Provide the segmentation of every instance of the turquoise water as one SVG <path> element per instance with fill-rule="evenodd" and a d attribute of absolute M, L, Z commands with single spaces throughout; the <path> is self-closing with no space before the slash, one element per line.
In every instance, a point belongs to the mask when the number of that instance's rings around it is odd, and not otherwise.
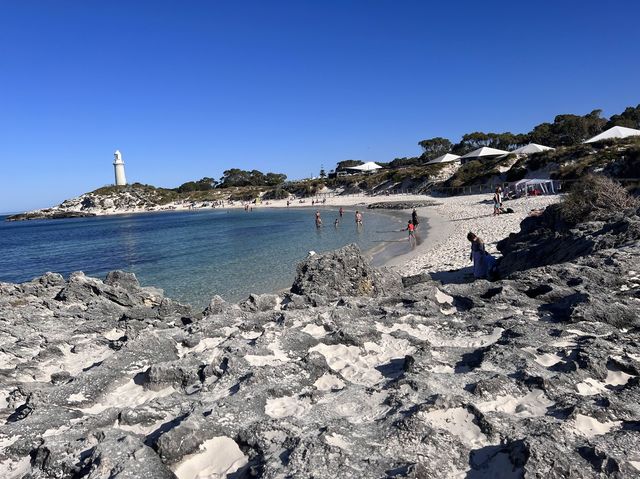
<path fill-rule="evenodd" d="M 336 228 L 333 224 L 338 215 L 337 209 L 321 209 L 324 227 L 316 228 L 314 224 L 315 209 L 256 209 L 252 212 L 222 209 L 191 212 L 169 212 L 72 219 L 7 222 L 0 216 L 0 281 L 21 282 L 30 280 L 48 271 L 58 272 L 66 276 L 73 271 L 83 271 L 88 275 L 103 277 L 108 271 L 119 269 L 135 272 L 142 284 L 162 288 L 169 297 L 199 306 L 206 305 L 213 295 L 218 294 L 227 300 L 236 301 L 246 298 L 249 293 L 273 292 L 290 286 L 295 275 L 295 267 L 310 251 L 325 252 L 355 241 L 364 251 L 390 244 L 397 247 L 406 236 L 399 231 L 404 225 L 400 220 L 385 214 L 374 214 L 364 210 L 364 227 L 356 228 L 353 210 L 346 210 L 341 224 Z"/>

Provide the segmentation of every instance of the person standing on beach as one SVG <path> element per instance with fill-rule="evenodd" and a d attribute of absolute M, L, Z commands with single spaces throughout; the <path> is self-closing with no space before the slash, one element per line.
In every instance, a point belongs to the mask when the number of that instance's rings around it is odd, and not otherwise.
<path fill-rule="evenodd" d="M 473 273 L 475 278 L 485 278 L 487 275 L 487 271 L 485 258 L 487 254 L 486 252 L 485 245 L 482 239 L 472 232 L 468 232 L 467 238 L 471 243 L 471 251 L 470 258 L 473 262 Z"/>
<path fill-rule="evenodd" d="M 419 224 L 417 212 L 415 208 L 414 208 L 412 212 L 412 221 L 414 229 L 417 229 L 418 224 Z"/>
<path fill-rule="evenodd" d="M 500 186 L 498 186 L 495 191 L 493 199 L 494 207 L 493 216 L 497 215 L 501 213 L 502 203 L 502 190 Z"/>

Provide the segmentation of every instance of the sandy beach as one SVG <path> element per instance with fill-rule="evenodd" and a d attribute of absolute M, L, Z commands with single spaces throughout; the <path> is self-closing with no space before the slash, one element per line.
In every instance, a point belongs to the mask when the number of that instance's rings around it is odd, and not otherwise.
<path fill-rule="evenodd" d="M 471 264 L 469 257 L 470 246 L 466 237 L 468 232 L 474 232 L 484 240 L 489 253 L 500 256 L 496 249 L 496 243 L 510 234 L 519 231 L 521 221 L 528 216 L 532 209 L 544 208 L 561 200 L 561 195 L 529 197 L 506 201 L 504 207 L 513 209 L 515 213 L 493 216 L 491 198 L 488 194 L 439 198 L 432 198 L 439 204 L 417 209 L 419 217 L 427 219 L 429 228 L 423 242 L 411 253 L 394 258 L 387 264 L 397 269 L 404 275 L 416 274 L 422 272 L 432 273 L 469 268 Z"/>
<path fill-rule="evenodd" d="M 483 194 L 448 197 L 436 197 L 428 195 L 400 195 L 387 197 L 339 196 L 328 198 L 323 207 L 331 206 L 335 207 L 342 206 L 351 210 L 358 206 L 362 206 L 366 214 L 366 206 L 371 203 L 404 201 L 409 202 L 432 201 L 435 205 L 417 208 L 417 211 L 421 224 L 416 233 L 419 243 L 416 247 L 410 248 L 407 240 L 406 252 L 387 259 L 384 265 L 393 268 L 403 275 L 417 274 L 422 272 L 431 273 L 434 278 L 444 280 L 458 279 L 466 273 L 470 272 L 471 263 L 469 259 L 470 246 L 466 236 L 471 230 L 484 240 L 488 252 L 497 256 L 496 243 L 510 234 L 519 231 L 521 221 L 528 216 L 533 209 L 544 208 L 561 200 L 562 195 L 528 197 L 505 201 L 504 207 L 513 209 L 514 213 L 493 216 L 493 207 L 491 195 Z M 376 210 L 376 213 L 393 211 L 394 215 L 410 217 L 411 210 Z M 286 200 L 271 201 L 266 207 L 286 207 Z M 312 202 L 308 199 L 305 203 L 291 202 L 289 207 L 310 207 Z M 457 270 L 450 274 L 451 270 Z"/>

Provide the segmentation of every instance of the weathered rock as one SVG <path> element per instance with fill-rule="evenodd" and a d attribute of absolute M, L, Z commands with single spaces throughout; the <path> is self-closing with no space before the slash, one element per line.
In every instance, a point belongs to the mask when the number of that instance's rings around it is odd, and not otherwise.
<path fill-rule="evenodd" d="M 391 294 L 398 291 L 400 278 L 390 272 L 383 273 L 370 266 L 368 262 L 362 255 L 357 245 L 351 244 L 332 252 L 311 256 L 297 266 L 297 274 L 291 289 L 292 293 L 306 296 L 311 298 L 315 295 L 329 299 L 333 299 L 343 296 L 354 296 L 375 297 Z"/>
<path fill-rule="evenodd" d="M 564 263 L 600 250 L 616 248 L 636 242 L 640 239 L 640 209 L 619 212 L 613 211 L 608 221 L 595 221 L 582 223 L 572 228 L 563 221 L 560 214 L 560 205 L 550 205 L 541 216 L 526 218 L 521 224 L 521 231 L 497 243 L 497 248 L 503 255 L 498 264 L 498 271 L 501 277 L 505 277 L 512 273 L 546 265 Z"/>
<path fill-rule="evenodd" d="M 214 298 L 203 315 L 165 298 L 154 302 L 129 274 L 111 273 L 105 282 L 76 273 L 68 281 L 50 274 L 21 285 L 0 284 L 0 386 L 2 424 L 0 428 L 0 476 L 7 477 L 175 477 L 172 470 L 200 458 L 207 464 L 219 463 L 221 443 L 229 460 L 228 477 L 359 477 L 429 478 L 452 477 L 541 477 L 614 478 L 638 476 L 640 433 L 640 330 L 637 318 L 640 301 L 640 245 L 633 243 L 613 249 L 601 249 L 567 262 L 531 268 L 495 282 L 438 285 L 419 276 L 401 283 L 372 268 L 354 248 L 310 258 L 301 266 L 296 291 L 282 295 L 254 295 L 240 306 Z"/>

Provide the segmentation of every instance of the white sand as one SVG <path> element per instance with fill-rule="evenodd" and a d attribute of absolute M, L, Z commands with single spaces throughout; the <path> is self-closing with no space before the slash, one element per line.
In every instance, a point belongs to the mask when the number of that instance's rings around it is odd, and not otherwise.
<path fill-rule="evenodd" d="M 332 374 L 326 373 L 314 382 L 314 387 L 320 391 L 330 391 L 343 389 L 345 385 L 344 381 Z"/>
<path fill-rule="evenodd" d="M 431 198 L 440 205 L 417 209 L 419 217 L 427 217 L 430 226 L 426 240 L 415 253 L 391 262 L 405 275 L 423 272 L 436 272 L 467 267 L 472 265 L 469 258 L 470 244 L 466 237 L 468 232 L 473 232 L 483 239 L 489 252 L 493 254 L 497 253 L 495 245 L 498 241 L 507 237 L 510 233 L 519 231 L 521 221 L 528 216 L 532 209 L 543 208 L 560 200 L 561 195 L 534 197 L 505 201 L 504 207 L 513 209 L 516 213 L 493 216 L 492 195 L 488 194 Z"/>
<path fill-rule="evenodd" d="M 27 456 L 18 461 L 15 461 L 8 459 L 0 463 L 0 477 L 7 479 L 17 479 L 21 478 L 26 475 L 31 471 L 31 466 L 30 464 L 31 460 L 30 456 Z"/>
<path fill-rule="evenodd" d="M 307 399 L 301 399 L 296 396 L 286 396 L 284 397 L 267 399 L 265 407 L 265 414 L 273 418 L 296 417 L 302 417 L 311 407 L 310 401 Z"/>
<path fill-rule="evenodd" d="M 323 326 L 319 326 L 312 323 L 308 323 L 301 331 L 317 339 L 324 338 L 327 334 L 327 332 Z"/>
<path fill-rule="evenodd" d="M 233 439 L 226 437 L 216 437 L 203 443 L 200 447 L 200 451 L 196 453 L 186 456 L 177 464 L 171 467 L 178 479 L 223 479 L 247 464 L 248 460 Z"/>
<path fill-rule="evenodd" d="M 132 378 L 131 380 L 109 393 L 99 402 L 90 407 L 80 409 L 82 412 L 90 414 L 97 414 L 109 408 L 113 408 L 136 407 L 154 399 L 167 396 L 175 392 L 175 390 L 171 385 L 158 391 L 149 390 L 136 384 Z M 76 395 L 73 394 L 69 397 L 70 403 L 73 396 L 76 402 L 78 399 Z"/>
<path fill-rule="evenodd" d="M 420 324 L 423 319 L 419 316 L 409 314 L 398 319 L 398 323 L 389 326 L 376 322 L 376 329 L 381 332 L 389 334 L 395 331 L 402 331 L 420 340 L 427 341 L 431 346 L 436 347 L 473 348 L 485 347 L 498 341 L 501 337 L 503 329 L 498 327 L 493 328 L 491 333 L 484 333 L 480 331 L 470 334 L 466 331 L 462 332 L 459 337 L 443 337 L 439 334 L 438 329 L 432 326 L 424 324 Z"/>
<path fill-rule="evenodd" d="M 495 400 L 475 404 L 481 412 L 495 412 L 522 417 L 529 417 L 544 416 L 548 408 L 555 404 L 553 401 L 549 400 L 542 390 L 536 389 L 522 397 L 515 397 L 510 395 L 502 396 L 497 396 Z"/>
<path fill-rule="evenodd" d="M 612 365 L 608 367 L 607 375 L 603 382 L 589 377 L 580 383 L 576 384 L 576 387 L 578 394 L 586 396 L 595 395 L 607 390 L 609 386 L 613 387 L 626 385 L 629 380 L 634 376 L 627 373 Z"/>
<path fill-rule="evenodd" d="M 525 347 L 521 350 L 528 352 L 534 356 L 534 360 L 539 364 L 545 367 L 550 367 L 564 360 L 559 356 L 557 354 L 549 353 L 538 354 L 537 348 L 529 347 Z"/>
<path fill-rule="evenodd" d="M 330 445 L 341 449 L 348 450 L 350 449 L 350 444 L 346 441 L 345 437 L 335 433 L 325 436 L 325 442 Z"/>
<path fill-rule="evenodd" d="M 577 431 L 583 435 L 590 438 L 599 435 L 606 434 L 614 428 L 619 427 L 622 423 L 622 421 L 610 421 L 602 423 L 595 419 L 581 414 L 577 414 L 574 420 L 574 426 Z"/>
<path fill-rule="evenodd" d="M 447 409 L 430 411 L 426 413 L 421 413 L 420 416 L 431 426 L 437 429 L 443 429 L 454 435 L 459 437 L 462 443 L 472 449 L 480 448 L 489 444 L 488 439 L 475 422 L 474 416 L 466 409 L 461 407 Z"/>
<path fill-rule="evenodd" d="M 381 334 L 380 343 L 366 342 L 362 348 L 355 346 L 319 344 L 308 351 L 317 352 L 324 356 L 329 367 L 350 382 L 367 386 L 373 386 L 383 379 L 382 373 L 376 367 L 389 363 L 391 360 L 401 358 L 414 352 L 414 348 L 405 339 L 398 339 L 386 334 Z"/>
<path fill-rule="evenodd" d="M 278 342 L 275 341 L 267 345 L 267 349 L 271 350 L 274 353 L 270 355 L 245 355 L 245 360 L 253 366 L 276 366 L 282 363 L 290 361 L 288 354 L 283 350 Z"/>

